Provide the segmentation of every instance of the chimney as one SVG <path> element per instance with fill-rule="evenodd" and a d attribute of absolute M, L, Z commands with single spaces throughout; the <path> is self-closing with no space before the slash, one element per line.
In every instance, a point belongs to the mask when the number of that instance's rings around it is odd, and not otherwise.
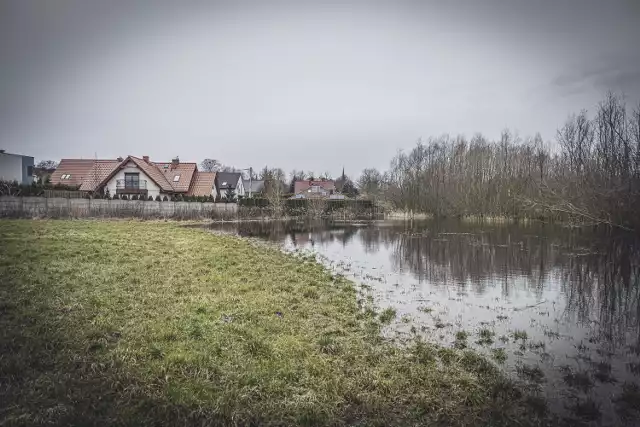
<path fill-rule="evenodd" d="M 147 163 L 149 163 L 149 157 L 150 156 L 146 155 L 144 157 L 143 155 L 143 160 Z"/>
<path fill-rule="evenodd" d="M 177 155 L 176 157 L 172 159 L 172 168 L 174 168 L 178 166 L 179 164 L 179 158 Z"/>
<path fill-rule="evenodd" d="M 119 156 L 116 160 L 119 162 L 122 162 L 124 159 L 123 158 Z"/>

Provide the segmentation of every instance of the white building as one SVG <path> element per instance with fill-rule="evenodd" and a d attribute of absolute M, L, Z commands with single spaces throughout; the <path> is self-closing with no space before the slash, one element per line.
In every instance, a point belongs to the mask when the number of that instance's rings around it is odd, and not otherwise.
<path fill-rule="evenodd" d="M 16 181 L 21 184 L 30 185 L 33 181 L 34 158 L 33 157 L 7 153 L 3 150 L 0 150 L 0 181 Z"/>

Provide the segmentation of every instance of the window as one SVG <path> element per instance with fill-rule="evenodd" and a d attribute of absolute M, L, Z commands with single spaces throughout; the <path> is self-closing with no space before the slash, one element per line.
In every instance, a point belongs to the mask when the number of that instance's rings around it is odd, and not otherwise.
<path fill-rule="evenodd" d="M 139 173 L 125 173 L 125 188 L 135 188 L 135 189 L 139 188 Z"/>
<path fill-rule="evenodd" d="M 180 178 L 180 175 L 175 175 L 173 181 L 174 182 L 178 182 Z"/>
<path fill-rule="evenodd" d="M 34 174 L 34 167 L 32 166 L 27 166 L 27 175 L 29 176 L 33 176 Z"/>

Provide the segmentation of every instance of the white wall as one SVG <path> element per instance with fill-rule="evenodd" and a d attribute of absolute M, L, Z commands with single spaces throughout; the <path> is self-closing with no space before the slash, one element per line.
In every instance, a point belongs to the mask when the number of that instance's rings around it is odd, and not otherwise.
<path fill-rule="evenodd" d="M 109 190 L 109 194 L 112 196 L 116 194 L 116 184 L 118 180 L 125 180 L 125 173 L 139 173 L 139 177 L 140 181 L 147 180 L 147 185 L 146 187 L 148 191 L 147 196 L 151 196 L 155 199 L 159 195 L 163 196 L 166 193 L 162 193 L 160 187 L 155 184 L 144 172 L 144 171 L 137 167 L 134 162 L 129 162 L 124 168 L 119 170 L 114 177 L 113 177 L 107 182 L 106 187 Z"/>
<path fill-rule="evenodd" d="M 22 174 L 22 156 L 13 155 L 5 153 L 0 153 L 0 180 L 9 181 L 18 181 L 18 183 L 22 183 L 23 179 Z"/>

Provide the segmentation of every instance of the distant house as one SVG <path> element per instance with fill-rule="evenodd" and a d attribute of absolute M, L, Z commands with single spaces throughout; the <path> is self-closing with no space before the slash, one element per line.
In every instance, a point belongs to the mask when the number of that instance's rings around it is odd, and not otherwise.
<path fill-rule="evenodd" d="M 198 172 L 196 163 L 185 163 L 176 158 L 169 162 L 152 162 L 147 155 L 140 158 L 133 156 L 129 156 L 124 159 L 120 158 L 113 160 L 69 159 L 62 159 L 57 169 L 51 176 L 51 183 L 74 187 L 81 191 L 107 193 L 114 195 L 141 196 L 148 197 L 184 195 L 193 196 L 211 196 L 215 194 L 214 187 L 215 173 L 209 172 Z"/>
<path fill-rule="evenodd" d="M 34 157 L 8 153 L 3 150 L 0 150 L 0 180 L 5 181 L 15 181 L 21 184 L 28 185 L 33 184 L 34 164 Z"/>
<path fill-rule="evenodd" d="M 294 194 L 290 199 L 305 199 L 312 198 L 319 199 L 317 198 L 326 199 L 345 199 L 342 194 L 337 193 L 335 182 L 332 180 L 305 180 L 303 181 L 296 181 L 294 184 Z"/>
<path fill-rule="evenodd" d="M 264 190 L 265 182 L 264 180 L 243 180 L 243 184 L 245 195 L 248 197 L 255 197 L 262 194 Z"/>
<path fill-rule="evenodd" d="M 234 193 L 235 197 L 245 197 L 245 189 L 243 183 L 242 174 L 238 172 L 219 172 L 216 174 L 215 185 L 215 190 L 218 197 L 224 200 L 227 196 L 227 192 L 230 190 Z"/>

